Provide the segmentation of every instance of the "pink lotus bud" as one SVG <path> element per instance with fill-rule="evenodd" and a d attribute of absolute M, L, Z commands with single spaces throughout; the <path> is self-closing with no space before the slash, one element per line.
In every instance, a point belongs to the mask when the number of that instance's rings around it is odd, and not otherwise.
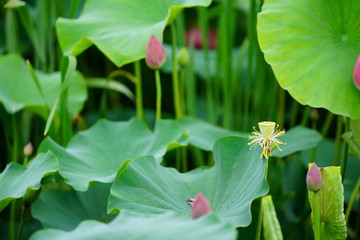
<path fill-rule="evenodd" d="M 30 157 L 32 155 L 33 151 L 33 147 L 31 142 L 30 142 L 26 145 L 25 146 L 23 150 L 23 152 L 26 157 Z"/>
<path fill-rule="evenodd" d="M 306 178 L 307 187 L 309 191 L 316 192 L 321 188 L 322 184 L 322 176 L 320 171 L 316 164 L 314 163 L 308 171 Z"/>
<path fill-rule="evenodd" d="M 155 36 L 151 36 L 146 49 L 146 63 L 149 68 L 154 69 L 158 69 L 165 63 L 166 57 L 166 53 L 165 49 L 162 44 Z"/>
<path fill-rule="evenodd" d="M 201 29 L 199 28 L 193 28 L 195 29 L 191 29 L 186 32 L 186 42 L 187 46 L 192 46 L 197 49 L 201 49 L 203 45 L 202 34 Z M 209 49 L 216 49 L 217 47 L 217 33 L 215 29 L 214 28 L 210 28 L 208 32 L 208 45 Z"/>
<path fill-rule="evenodd" d="M 355 86 L 360 90 L 360 55 L 359 55 L 357 60 L 355 64 L 353 75 L 353 78 Z"/>
<path fill-rule="evenodd" d="M 198 193 L 196 196 L 195 200 L 194 200 L 189 201 L 189 203 L 192 207 L 191 214 L 192 214 L 192 218 L 195 219 L 200 217 L 210 212 L 211 210 L 211 208 L 207 200 L 203 194 L 202 193 Z"/>

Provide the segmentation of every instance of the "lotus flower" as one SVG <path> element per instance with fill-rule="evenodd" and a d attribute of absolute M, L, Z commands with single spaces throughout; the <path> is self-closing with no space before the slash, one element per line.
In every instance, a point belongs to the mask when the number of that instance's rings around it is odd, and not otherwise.
<path fill-rule="evenodd" d="M 192 46 L 197 49 L 201 49 L 203 46 L 202 33 L 200 28 L 194 28 L 186 31 L 186 42 L 187 46 Z M 217 34 L 215 29 L 211 28 L 210 28 L 208 32 L 208 45 L 209 49 L 216 49 L 217 47 Z"/>
<path fill-rule="evenodd" d="M 166 52 L 164 47 L 160 41 L 154 36 L 151 36 L 146 49 L 146 63 L 149 68 L 154 69 L 158 69 L 165 63 L 166 57 Z"/>
<path fill-rule="evenodd" d="M 207 214 L 208 213 L 211 211 L 211 208 L 206 198 L 202 193 L 198 193 L 195 199 L 188 199 L 188 203 L 192 206 L 191 215 L 192 213 L 192 218 L 195 219 Z"/>
<path fill-rule="evenodd" d="M 313 192 L 317 192 L 321 187 L 323 183 L 322 180 L 322 176 L 320 171 L 316 164 L 314 163 L 309 170 L 306 177 L 306 181 L 308 190 Z"/>
<path fill-rule="evenodd" d="M 357 60 L 355 64 L 353 75 L 353 78 L 355 86 L 360 90 L 360 55 L 359 55 Z"/>

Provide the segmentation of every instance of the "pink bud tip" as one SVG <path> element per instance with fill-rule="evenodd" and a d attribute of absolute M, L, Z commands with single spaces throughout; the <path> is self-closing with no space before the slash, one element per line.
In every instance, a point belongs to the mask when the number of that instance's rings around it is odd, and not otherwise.
<path fill-rule="evenodd" d="M 316 192 L 321 188 L 322 184 L 322 176 L 320 171 L 316 164 L 314 163 L 308 171 L 306 178 L 307 187 L 309 191 Z"/>
<path fill-rule="evenodd" d="M 23 152 L 26 157 L 30 157 L 32 155 L 33 151 L 33 147 L 31 142 L 30 142 L 26 145 L 25 146 L 23 150 Z"/>
<path fill-rule="evenodd" d="M 360 90 L 360 55 L 359 55 L 357 60 L 355 64 L 353 75 L 353 78 L 355 86 Z"/>
<path fill-rule="evenodd" d="M 211 208 L 208 202 L 208 201 L 202 193 L 198 193 L 194 201 L 192 201 L 192 211 L 191 209 L 192 218 L 195 219 L 200 217 L 210 212 L 211 210 Z"/>
<path fill-rule="evenodd" d="M 165 49 L 162 44 L 155 36 L 151 36 L 146 49 L 146 63 L 149 68 L 154 69 L 158 69 L 165 63 L 166 57 L 166 53 Z"/>

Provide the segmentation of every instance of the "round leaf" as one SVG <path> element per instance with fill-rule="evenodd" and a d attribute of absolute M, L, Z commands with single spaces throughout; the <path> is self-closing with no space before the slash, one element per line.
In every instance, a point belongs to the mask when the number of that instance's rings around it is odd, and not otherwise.
<path fill-rule="evenodd" d="M 196 6 L 208 6 L 212 0 L 130 0 L 104 0 L 100 1 L 94 0 L 87 0 L 81 15 L 78 19 L 69 19 L 59 18 L 56 24 L 56 29 L 61 47 L 65 55 L 78 55 L 93 44 L 101 51 L 115 64 L 119 67 L 125 64 L 145 57 L 147 43 L 152 35 L 162 40 L 162 34 L 167 23 L 172 20 L 176 13 L 180 11 L 182 8 Z"/>
<path fill-rule="evenodd" d="M 236 240 L 236 231 L 229 225 L 221 222 L 212 214 L 194 221 L 186 217 L 177 214 L 173 212 L 157 216 L 145 215 L 137 215 L 133 213 L 123 212 L 114 219 L 111 223 L 107 224 L 95 221 L 84 221 L 74 230 L 70 232 L 66 232 L 61 230 L 51 229 L 40 230 L 33 235 L 29 240 L 60 240 L 64 239 L 71 240 L 96 240 L 100 239 L 115 240 L 141 240 L 145 239 L 168 240 L 196 240 L 200 239 L 215 240 L 221 239 L 224 240 Z"/>
<path fill-rule="evenodd" d="M 59 72 L 51 73 L 50 74 L 36 71 L 45 99 L 43 98 L 30 74 L 30 73 L 23 59 L 18 54 L 11 54 L 4 56 L 0 56 L 0 99 L 8 113 L 13 114 L 25 108 L 35 112 L 45 118 L 47 117 L 48 112 L 46 108 L 50 109 L 53 105 L 60 90 L 61 81 Z M 68 93 L 68 109 L 70 116 L 72 116 L 80 111 L 82 108 L 87 96 L 86 86 L 82 76 L 79 72 L 76 72 L 70 82 Z"/>
<path fill-rule="evenodd" d="M 250 224 L 251 220 L 250 204 L 255 198 L 264 195 L 268 192 L 269 188 L 264 178 L 265 159 L 259 158 L 261 151 L 260 147 L 254 146 L 251 151 L 247 145 L 248 140 L 240 137 L 224 137 L 217 141 L 214 147 L 215 166 L 211 168 L 199 168 L 187 173 L 182 174 L 171 168 L 167 168 L 160 166 L 156 160 L 150 156 L 143 157 L 135 160 L 128 164 L 127 168 L 118 176 L 111 190 L 108 207 L 109 211 L 116 209 L 124 209 L 142 213 L 152 213 L 157 214 L 172 210 L 190 217 L 191 209 L 186 199 L 193 198 L 198 192 L 202 192 L 209 202 L 212 210 L 217 215 L 223 220 L 229 222 L 234 226 L 246 226 Z"/>
<path fill-rule="evenodd" d="M 360 118 L 360 94 L 352 80 L 352 75 L 357 56 L 360 54 L 360 19 L 357 15 L 360 11 L 360 0 L 350 0 L 345 2 L 337 0 L 330 3 L 325 0 L 305 0 L 301 1 L 285 0 L 265 0 L 262 11 L 258 16 L 258 35 L 259 43 L 267 61 L 272 67 L 278 81 L 282 88 L 286 89 L 298 102 L 315 107 L 323 107 L 335 113 L 354 118 Z"/>
<path fill-rule="evenodd" d="M 186 138 L 184 130 L 178 126 L 176 122 L 169 120 L 157 120 L 154 132 L 151 132 L 142 121 L 134 118 L 126 122 L 112 122 L 105 120 L 98 121 L 93 127 L 86 131 L 76 134 L 71 140 L 66 148 L 62 147 L 49 138 L 45 139 L 41 145 L 39 151 L 46 151 L 50 150 L 58 157 L 60 168 L 59 172 L 65 179 L 65 181 L 79 191 L 86 191 L 90 182 L 95 181 L 106 183 L 112 182 L 121 166 L 128 160 L 137 158 L 146 155 L 153 155 L 158 163 L 160 162 L 167 149 L 186 144 Z"/>
<path fill-rule="evenodd" d="M 26 193 L 27 189 L 31 189 L 36 190 L 40 188 L 40 182 L 42 178 L 46 175 L 58 171 L 58 163 L 55 157 L 49 151 L 48 153 L 44 153 L 37 155 L 29 164 L 27 168 L 23 166 L 15 163 L 8 164 L 4 171 L 0 175 L 0 181 L 1 185 L 0 192 L 0 211 L 13 199 L 22 197 Z"/>
<path fill-rule="evenodd" d="M 108 196 L 110 192 L 110 184 L 105 184 L 95 183 L 89 188 L 87 192 L 51 190 L 47 191 L 42 191 L 38 198 L 31 206 L 32 216 L 40 221 L 45 228 L 55 228 L 69 231 L 75 229 L 82 221 L 91 219 L 108 222 L 114 217 L 107 215 L 106 209 Z"/>

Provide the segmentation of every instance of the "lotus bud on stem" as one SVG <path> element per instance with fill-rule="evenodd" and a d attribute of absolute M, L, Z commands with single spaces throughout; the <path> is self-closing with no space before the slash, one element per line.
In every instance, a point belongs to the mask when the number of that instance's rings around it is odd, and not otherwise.
<path fill-rule="evenodd" d="M 23 165 L 26 166 L 29 158 L 33 153 L 33 146 L 31 142 L 28 143 L 28 144 L 24 146 L 23 150 L 24 158 Z"/>
<path fill-rule="evenodd" d="M 160 75 L 159 68 L 165 63 L 166 59 L 166 52 L 164 47 L 160 41 L 154 36 L 151 36 L 146 49 L 146 58 L 145 60 L 148 67 L 155 70 L 156 92 L 156 119 L 160 119 L 161 117 L 161 97 L 162 99 L 161 86 Z"/>
<path fill-rule="evenodd" d="M 316 164 L 314 162 L 310 168 L 307 173 L 306 177 L 306 181 L 307 187 L 309 191 L 316 192 L 321 188 L 322 184 L 322 176 L 320 171 Z"/>
<path fill-rule="evenodd" d="M 156 69 L 160 69 L 158 68 L 162 67 L 166 60 L 166 52 L 164 47 L 160 41 L 154 36 L 151 36 L 146 49 L 146 63 L 148 67 L 155 70 Z"/>
<path fill-rule="evenodd" d="M 322 175 L 320 171 L 320 170 L 314 162 L 311 166 L 309 164 L 309 169 L 306 176 L 306 182 L 309 193 L 309 197 L 312 196 L 313 200 L 312 215 L 313 213 L 313 227 L 315 240 L 321 240 L 322 238 L 322 229 L 321 231 L 322 226 L 321 219 L 320 206 L 318 192 L 322 186 L 323 184 Z"/>
<path fill-rule="evenodd" d="M 209 203 L 205 196 L 201 193 L 198 193 L 195 199 L 188 199 L 188 202 L 191 207 L 192 207 L 191 212 L 192 218 L 195 219 L 207 214 L 208 213 L 211 211 L 211 208 Z"/>

